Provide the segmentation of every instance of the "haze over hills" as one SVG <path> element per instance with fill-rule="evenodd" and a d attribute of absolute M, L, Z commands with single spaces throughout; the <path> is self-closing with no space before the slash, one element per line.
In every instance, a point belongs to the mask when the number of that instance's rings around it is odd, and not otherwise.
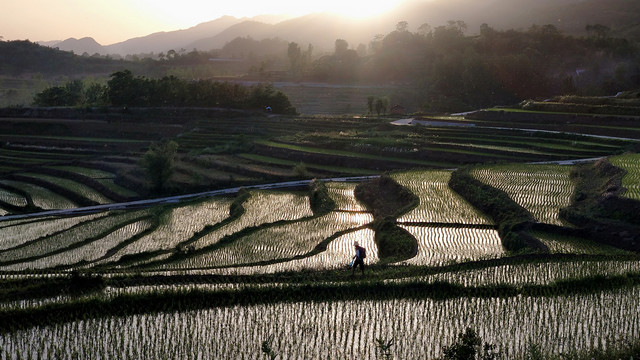
<path fill-rule="evenodd" d="M 311 43 L 317 52 L 332 51 L 335 40 L 339 38 L 347 40 L 351 47 L 369 43 L 376 34 L 386 34 L 393 30 L 399 21 L 407 21 L 412 32 L 424 23 L 434 27 L 446 24 L 448 20 L 463 20 L 467 25 L 467 33 L 478 33 L 481 24 L 486 23 L 497 29 L 525 29 L 533 25 L 553 24 L 566 33 L 577 35 L 583 33 L 587 24 L 603 24 L 622 34 L 637 34 L 640 22 L 640 1 L 634 0 L 435 0 L 431 1 L 409 1 L 385 14 L 362 20 L 357 20 L 325 13 L 307 15 L 286 20 L 281 16 L 265 15 L 249 19 L 226 16 L 182 30 L 155 33 L 106 46 L 102 46 L 89 38 L 71 39 L 48 45 L 79 54 L 118 54 L 122 55 L 165 52 L 172 49 L 190 51 L 194 49 L 205 51 L 220 48 L 236 37 L 251 37 L 257 40 L 268 38 L 278 38 L 299 43 L 303 47 Z"/>

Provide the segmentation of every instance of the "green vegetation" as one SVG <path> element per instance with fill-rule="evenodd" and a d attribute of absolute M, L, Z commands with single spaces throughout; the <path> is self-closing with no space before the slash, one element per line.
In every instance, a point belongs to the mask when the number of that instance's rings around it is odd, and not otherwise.
<path fill-rule="evenodd" d="M 562 225 L 562 221 L 559 217 L 559 210 L 569 205 L 574 188 L 570 178 L 571 167 L 556 165 L 506 165 L 502 166 L 479 167 L 473 170 L 472 175 L 477 179 L 486 184 L 506 192 L 512 200 L 524 208 L 539 222 Z"/>
<path fill-rule="evenodd" d="M 134 77 L 131 71 L 126 70 L 112 73 L 106 86 L 95 83 L 87 87 L 79 80 L 74 80 L 60 86 L 50 87 L 35 95 L 34 104 L 40 106 L 83 106 L 148 107 L 227 107 L 241 109 L 263 109 L 268 106 L 276 113 L 287 114 L 296 114 L 296 110 L 290 103 L 286 95 L 272 86 L 262 84 L 246 87 L 236 83 L 220 82 L 201 80 L 197 82 L 189 82 L 173 76 L 166 76 L 161 79 L 149 79 L 142 77 Z"/>
<path fill-rule="evenodd" d="M 640 182 L 640 155 L 638 154 L 611 157 L 610 160 L 612 164 L 626 171 L 626 173 L 622 179 L 622 185 L 625 189 L 621 196 L 636 200 L 640 200 Z"/>
<path fill-rule="evenodd" d="M 495 351 L 496 346 L 488 343 L 483 344 L 481 339 L 476 332 L 476 331 L 471 328 L 467 328 L 464 332 L 459 333 L 457 337 L 457 341 L 450 345 L 443 348 L 443 360 L 493 360 L 499 357 L 500 353 Z"/>
<path fill-rule="evenodd" d="M 161 192 L 170 178 L 174 170 L 174 166 L 173 162 L 177 151 L 178 145 L 176 142 L 171 141 L 165 143 L 152 145 L 144 155 L 141 160 L 142 165 L 145 169 L 148 177 L 152 186 L 153 191 L 157 192 Z"/>

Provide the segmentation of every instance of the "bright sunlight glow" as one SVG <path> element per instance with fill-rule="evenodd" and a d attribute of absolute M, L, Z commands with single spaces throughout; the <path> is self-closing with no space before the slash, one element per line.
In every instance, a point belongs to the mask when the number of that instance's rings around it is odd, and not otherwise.
<path fill-rule="evenodd" d="M 328 12 L 355 18 L 362 18 L 382 13 L 391 9 L 399 4 L 400 0 L 373 1 L 369 0 L 341 0 L 307 1 L 275 0 L 268 1 L 254 0 L 239 0 L 222 3 L 217 1 L 205 2 L 198 0 L 184 0 L 179 2 L 172 0 L 136 0 L 128 2 L 138 7 L 139 11 L 144 10 L 157 17 L 176 24 L 180 22 L 184 26 L 192 26 L 202 22 L 211 20 L 224 15 L 229 15 L 237 17 L 251 17 L 259 15 L 285 14 L 295 16 L 321 12 Z"/>
<path fill-rule="evenodd" d="M 0 13 L 0 34 L 5 40 L 28 39 L 33 41 L 62 40 L 71 37 L 92 37 L 102 44 L 106 45 L 134 37 L 148 35 L 155 32 L 184 29 L 228 15 L 240 18 L 261 15 L 284 15 L 292 17 L 313 13 L 327 12 L 358 19 L 385 13 L 405 0 L 326 0 L 322 1 L 258 0 L 205 1 L 199 0 L 95 0 L 90 1 L 70 0 L 28 0 L 14 1 L 7 1 Z"/>

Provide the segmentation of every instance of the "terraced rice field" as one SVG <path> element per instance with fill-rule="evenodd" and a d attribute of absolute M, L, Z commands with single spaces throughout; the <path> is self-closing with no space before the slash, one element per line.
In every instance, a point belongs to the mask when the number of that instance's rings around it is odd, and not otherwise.
<path fill-rule="evenodd" d="M 586 239 L 546 232 L 532 232 L 532 235 L 544 243 L 549 249 L 551 253 L 562 253 L 585 254 L 609 254 L 613 255 L 618 254 L 629 254 L 629 252 L 610 246 Z"/>
<path fill-rule="evenodd" d="M 124 247 L 115 254 L 103 262 L 110 262 L 119 260 L 123 256 L 163 250 L 171 250 L 189 239 L 196 233 L 203 230 L 207 226 L 214 225 L 226 219 L 229 215 L 229 211 L 232 200 L 230 199 L 220 198 L 222 199 L 211 199 L 200 201 L 196 203 L 174 207 L 166 210 L 161 214 L 159 219 L 160 225 L 152 232 L 137 239 L 133 242 Z"/>
<path fill-rule="evenodd" d="M 446 271 L 436 274 L 423 277 L 411 277 L 398 281 L 424 281 L 430 283 L 440 281 L 471 287 L 505 285 L 523 286 L 528 285 L 548 285 L 554 282 L 570 279 L 580 279 L 589 277 L 621 275 L 640 272 L 640 260 L 577 260 L 553 262 L 538 262 L 489 266 L 485 268 L 469 270 Z"/>
<path fill-rule="evenodd" d="M 570 178 L 571 167 L 558 165 L 496 165 L 498 166 L 481 167 L 472 170 L 472 175 L 477 179 L 489 185 L 504 191 L 509 195 L 511 199 L 530 212 L 533 217 L 540 222 L 558 225 L 565 225 L 558 215 L 560 209 L 569 206 L 574 189 L 574 185 Z"/>
<path fill-rule="evenodd" d="M 12 271 L 42 269 L 61 267 L 79 268 L 76 264 L 91 263 L 107 255 L 110 250 L 115 248 L 125 241 L 138 235 L 152 227 L 152 223 L 147 219 L 143 219 L 120 227 L 100 237 L 100 239 L 91 243 L 68 249 L 62 252 L 56 251 L 48 251 L 53 255 L 48 255 L 40 257 L 26 263 L 24 262 L 13 265 L 4 266 L 1 270 Z"/>
<path fill-rule="evenodd" d="M 367 211 L 366 207 L 355 198 L 354 191 L 358 183 L 336 182 L 328 182 L 326 185 L 330 196 L 336 205 L 336 210 L 347 211 Z"/>
<path fill-rule="evenodd" d="M 251 192 L 251 196 L 243 205 L 245 212 L 240 218 L 217 229 L 215 231 L 195 240 L 191 245 L 196 249 L 201 249 L 216 244 L 220 239 L 238 232 L 246 228 L 257 227 L 261 225 L 281 221 L 286 221 L 295 220 L 313 215 L 307 196 L 296 194 L 276 193 L 261 191 Z"/>
<path fill-rule="evenodd" d="M 451 176 L 451 171 L 442 170 L 418 171 L 395 173 L 392 176 L 394 180 L 414 193 L 420 200 L 418 207 L 398 218 L 398 222 L 427 222 L 461 224 L 492 224 L 491 220 L 472 206 L 465 200 L 448 187 L 448 182 Z"/>
<path fill-rule="evenodd" d="M 343 212 L 332 212 L 321 217 L 275 225 L 262 228 L 236 239 L 233 243 L 218 250 L 189 258 L 178 264 L 168 264 L 169 268 L 194 268 L 221 267 L 291 258 L 303 255 L 311 251 L 325 239 L 337 233 L 365 225 L 374 220 L 370 214 L 351 214 Z"/>
<path fill-rule="evenodd" d="M 273 337 L 271 347 L 283 358 L 350 358 L 354 356 L 370 359 L 377 358 L 375 339 L 394 339 L 392 355 L 399 359 L 436 358 L 442 355 L 442 347 L 452 343 L 456 335 L 472 325 L 484 341 L 494 344 L 508 358 L 520 357 L 530 345 L 544 346 L 544 355 L 566 353 L 574 349 L 605 349 L 640 336 L 640 317 L 635 302 L 640 295 L 640 288 L 636 288 L 599 294 L 547 297 L 430 299 L 408 300 L 317 302 L 288 302 L 266 305 L 221 307 L 203 310 L 81 320 L 58 325 L 38 327 L 23 331 L 0 335 L 0 357 L 9 359 L 15 356 L 43 358 L 128 358 L 132 359 L 165 358 L 199 359 L 204 358 L 261 358 L 261 342 Z"/>
<path fill-rule="evenodd" d="M 120 228 L 126 227 L 133 222 L 139 222 L 140 218 L 145 217 L 147 210 L 127 212 L 110 216 L 97 217 L 43 237 L 37 238 L 3 250 L 0 254 L 0 270 L 8 270 L 17 268 L 28 269 L 32 267 L 34 261 L 70 251 L 90 243 L 101 242 L 104 238 Z M 133 234 L 125 232 L 120 233 L 116 241 L 123 242 Z M 142 223 L 131 228 L 132 231 L 138 231 L 148 225 Z M 93 245 L 99 253 L 100 247 Z M 73 264 L 73 262 L 67 262 L 66 265 Z M 11 266 L 16 264 L 23 264 L 20 266 Z M 47 264 L 41 260 L 41 264 Z M 70 256 L 69 261 L 73 261 Z"/>
<path fill-rule="evenodd" d="M 406 262 L 409 264 L 416 265 L 439 266 L 457 262 L 479 260 L 500 257 L 505 253 L 500 239 L 496 230 L 460 227 L 414 226 L 401 225 L 402 228 L 406 230 L 418 240 L 418 251 L 417 255 Z"/>
<path fill-rule="evenodd" d="M 349 232 L 334 239 L 328 244 L 326 250 L 314 255 L 308 257 L 265 265 L 209 269 L 208 273 L 224 275 L 234 275 L 269 274 L 281 272 L 292 272 L 312 270 L 327 270 L 346 269 L 353 256 L 353 245 L 354 241 L 358 241 L 361 245 L 367 249 L 367 257 L 365 264 L 370 265 L 378 262 L 378 252 L 376 243 L 374 241 L 374 232 L 370 229 L 367 228 Z"/>
<path fill-rule="evenodd" d="M 616 156 L 609 158 L 612 164 L 627 171 L 622 180 L 622 186 L 627 189 L 623 194 L 624 197 L 636 200 L 640 200 L 640 154 L 634 154 L 632 155 Z"/>
<path fill-rule="evenodd" d="M 69 191 L 77 194 L 96 203 L 101 204 L 107 204 L 113 202 L 106 197 L 95 190 L 83 184 L 73 180 L 46 175 L 40 174 L 24 173 L 23 175 L 36 178 L 64 188 Z"/>
<path fill-rule="evenodd" d="M 44 210 L 57 209 L 71 209 L 77 207 L 77 205 L 68 199 L 60 195 L 42 187 L 35 185 L 23 182 L 8 180 L 2 180 L 0 183 L 8 185 L 21 190 L 29 194 L 34 205 Z"/>
<path fill-rule="evenodd" d="M 19 220 L 0 222 L 0 232 L 2 240 L 0 244 L 0 250 L 6 250 L 29 242 L 39 238 L 43 238 L 52 234 L 62 232 L 82 223 L 87 222 L 99 217 L 108 216 L 104 213 L 80 216 L 57 218 L 43 218 L 36 220 Z"/>
<path fill-rule="evenodd" d="M 84 301 L 112 301 L 122 295 L 179 294 L 192 290 L 233 292 L 248 289 L 303 289 L 311 284 L 287 277 L 327 271 L 323 283 L 342 288 L 358 285 L 393 286 L 417 284 L 447 284 L 471 289 L 493 286 L 553 286 L 557 282 L 616 276 L 632 278 L 640 273 L 640 260 L 633 254 L 596 243 L 545 232 L 531 233 L 558 255 L 529 259 L 506 253 L 494 224 L 447 186 L 451 172 L 442 170 L 392 172 L 391 177 L 421 199 L 418 207 L 398 218 L 398 225 L 418 241 L 417 256 L 389 266 L 372 266 L 368 275 L 351 278 L 347 265 L 353 255 L 353 241 L 359 241 L 367 250 L 367 266 L 380 262 L 373 216 L 354 196 L 355 183 L 329 182 L 326 189 L 337 207 L 321 215 L 313 213 L 307 192 L 250 190 L 246 199 L 217 197 L 170 203 L 144 209 L 122 210 L 71 217 L 53 217 L 0 221 L 0 280 L 8 283 L 23 279 L 66 278 L 72 270 L 82 270 L 115 282 L 86 295 L 57 295 L 0 301 L 0 313 L 19 309 L 40 310 L 46 305 L 69 304 Z M 489 296 L 445 296 L 441 294 L 380 300 L 344 300 L 315 301 L 287 299 L 253 305 L 226 305 L 186 311 L 182 308 L 117 316 L 94 316 L 0 332 L 0 359 L 31 358 L 261 358 L 261 343 L 273 335 L 272 349 L 282 358 L 377 358 L 375 339 L 394 339 L 393 356 L 400 359 L 435 358 L 469 325 L 487 342 L 495 344 L 506 358 L 521 358 L 531 344 L 539 344 L 546 355 L 600 348 L 620 347 L 620 341 L 640 340 L 640 315 L 637 310 L 640 286 L 633 286 L 568 295 L 508 296 L 498 292 Z M 569 178 L 570 167 L 520 164 L 483 167 L 472 170 L 475 178 L 503 190 L 540 221 L 562 226 L 557 211 L 568 204 L 574 187 Z M 8 190 L 0 200 L 25 207 L 27 199 Z M 367 276 L 376 277 L 375 271 L 399 273 L 409 268 L 409 276 L 392 276 L 367 283 Z M 113 179 L 109 172 L 62 168 L 95 178 Z M 45 196 L 23 187 L 41 205 Z M 7 185 L 18 187 L 26 183 L 3 180 Z M 126 285 L 127 279 L 141 277 L 135 285 Z"/>
<path fill-rule="evenodd" d="M 22 207 L 27 206 L 28 203 L 24 196 L 20 195 L 8 190 L 0 188 L 0 201 L 7 203 L 14 206 Z"/>

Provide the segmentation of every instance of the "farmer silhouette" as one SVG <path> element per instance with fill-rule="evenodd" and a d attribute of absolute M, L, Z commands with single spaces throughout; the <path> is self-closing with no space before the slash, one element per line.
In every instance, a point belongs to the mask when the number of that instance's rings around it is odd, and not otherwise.
<path fill-rule="evenodd" d="M 352 271 L 352 275 L 354 275 L 355 271 L 359 264 L 361 271 L 362 275 L 364 275 L 364 258 L 366 258 L 366 252 L 365 248 L 361 247 L 357 241 L 354 242 L 355 251 L 355 255 L 353 259 Z"/>

